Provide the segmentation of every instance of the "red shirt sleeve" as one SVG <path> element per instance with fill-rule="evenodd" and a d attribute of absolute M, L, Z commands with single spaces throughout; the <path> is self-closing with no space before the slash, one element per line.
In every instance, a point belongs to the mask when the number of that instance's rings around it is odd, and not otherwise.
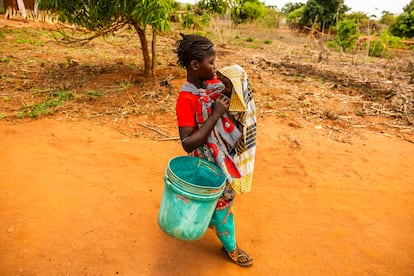
<path fill-rule="evenodd" d="M 183 127 L 195 127 L 196 125 L 195 115 L 197 106 L 198 96 L 195 95 L 189 92 L 187 92 L 181 91 L 178 96 L 176 104 L 176 114 L 178 126 Z"/>

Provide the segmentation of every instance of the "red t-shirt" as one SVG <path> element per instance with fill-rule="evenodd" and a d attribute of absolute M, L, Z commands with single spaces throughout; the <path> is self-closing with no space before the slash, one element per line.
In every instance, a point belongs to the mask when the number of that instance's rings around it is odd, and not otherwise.
<path fill-rule="evenodd" d="M 177 99 L 176 106 L 176 114 L 178 126 L 183 127 L 196 127 L 196 113 L 198 101 L 199 96 L 195 95 L 190 92 L 184 91 L 180 91 Z M 213 80 L 206 81 L 207 85 L 213 83 L 221 82 L 217 79 L 211 79 Z"/>
<path fill-rule="evenodd" d="M 198 96 L 195 95 L 190 92 L 181 91 L 178 96 L 176 104 L 176 114 L 178 126 L 183 127 L 194 127 L 196 126 L 196 122 L 195 115 L 197 106 Z"/>

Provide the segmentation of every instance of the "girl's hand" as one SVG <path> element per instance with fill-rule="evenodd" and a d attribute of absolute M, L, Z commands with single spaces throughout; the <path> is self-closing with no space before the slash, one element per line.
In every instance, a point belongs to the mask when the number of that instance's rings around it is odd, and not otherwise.
<path fill-rule="evenodd" d="M 226 96 L 222 95 L 220 95 L 216 100 L 213 106 L 213 111 L 212 113 L 217 116 L 220 117 L 228 110 L 229 106 L 229 100 Z"/>

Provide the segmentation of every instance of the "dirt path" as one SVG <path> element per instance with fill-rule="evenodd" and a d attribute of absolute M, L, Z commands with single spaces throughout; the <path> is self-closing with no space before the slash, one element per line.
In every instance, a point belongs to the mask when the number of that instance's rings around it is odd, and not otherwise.
<path fill-rule="evenodd" d="M 212 231 L 198 241 L 184 242 L 168 237 L 159 229 L 156 218 L 163 187 L 162 176 L 168 158 L 183 153 L 174 142 L 157 142 L 147 139 L 129 138 L 112 129 L 94 124 L 88 121 L 72 122 L 44 119 L 18 124 L 0 121 L 0 182 L 0 275 L 264 275 L 411 275 L 414 271 L 414 204 L 414 145 L 402 140 L 388 137 L 378 133 L 366 132 L 353 139 L 353 144 L 346 144 L 331 140 L 313 127 L 293 129 L 270 118 L 260 118 L 258 126 L 259 136 L 254 188 L 252 192 L 238 197 L 235 206 L 238 240 L 256 259 L 254 266 L 248 269 L 240 268 L 228 261 L 220 249 L 220 245 Z"/>

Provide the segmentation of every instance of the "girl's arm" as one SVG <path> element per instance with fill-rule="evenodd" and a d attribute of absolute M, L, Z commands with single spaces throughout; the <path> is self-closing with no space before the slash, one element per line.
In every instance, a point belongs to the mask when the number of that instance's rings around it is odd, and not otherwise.
<path fill-rule="evenodd" d="M 229 104 L 229 100 L 224 96 L 219 96 L 216 100 L 214 104 L 212 112 L 208 118 L 200 128 L 196 132 L 194 127 L 179 127 L 179 132 L 182 144 L 185 151 L 189 153 L 191 152 L 203 144 L 204 144 L 210 134 L 216 123 L 219 118 L 228 110 Z"/>

